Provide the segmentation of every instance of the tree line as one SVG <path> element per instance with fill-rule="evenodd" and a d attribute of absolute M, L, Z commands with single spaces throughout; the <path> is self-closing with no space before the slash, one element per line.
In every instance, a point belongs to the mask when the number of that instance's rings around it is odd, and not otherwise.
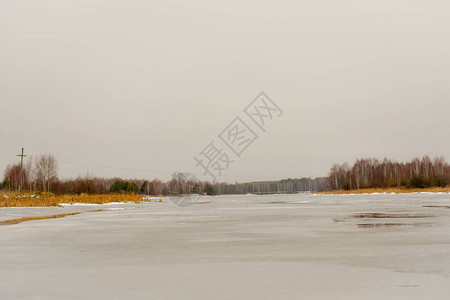
<path fill-rule="evenodd" d="M 23 166 L 22 175 L 22 190 L 32 192 L 51 192 L 57 194 L 77 194 L 138 193 L 150 195 L 170 195 L 198 193 L 211 195 L 218 194 L 241 194 L 317 192 L 333 189 L 337 190 L 342 189 L 348 190 L 372 188 L 407 187 L 411 188 L 444 187 L 450 184 L 450 166 L 441 155 L 432 159 L 426 155 L 421 158 L 415 158 L 408 162 L 398 162 L 385 158 L 381 161 L 374 158 L 367 158 L 357 159 L 351 167 L 348 163 L 332 165 L 328 177 L 310 178 L 291 178 L 278 181 L 266 181 L 239 183 L 213 183 L 206 181 L 193 181 L 184 173 L 174 173 L 171 180 L 164 182 L 158 179 L 149 180 L 141 179 L 125 180 L 121 178 L 101 178 L 88 175 L 72 179 L 59 179 L 57 175 L 58 165 L 56 158 L 50 154 L 42 154 L 36 157 L 29 157 Z M 18 191 L 20 183 L 20 163 L 6 166 L 3 180 L 0 184 L 0 189 L 5 189 L 11 191 Z"/>
<path fill-rule="evenodd" d="M 206 181 L 192 180 L 188 174 L 180 173 L 174 173 L 169 181 L 164 182 L 158 179 L 149 180 L 141 179 L 125 180 L 121 178 L 105 178 L 95 177 L 89 174 L 72 179 L 58 179 L 58 164 L 56 158 L 50 154 L 42 154 L 36 157 L 29 157 L 23 166 L 22 175 L 22 191 L 35 192 L 51 192 L 57 194 L 77 194 L 138 193 L 149 195 L 182 195 L 194 193 L 211 195 L 218 194 L 226 194 L 289 193 L 322 191 L 329 189 L 327 178 L 316 178 L 286 179 L 278 181 L 267 181 L 240 183 L 214 183 Z M 6 166 L 3 182 L 1 182 L 0 187 L 10 191 L 19 191 L 20 179 L 20 163 Z"/>
<path fill-rule="evenodd" d="M 369 188 L 378 188 L 401 187 L 413 188 L 444 187 L 450 183 L 450 166 L 441 155 L 432 159 L 426 155 L 421 158 L 415 158 L 408 162 L 398 162 L 385 158 L 381 161 L 374 158 L 369 158 L 357 159 L 351 167 L 348 163 L 340 164 L 334 164 L 331 168 L 328 177 L 329 188 L 336 190 L 349 190 Z"/>
<path fill-rule="evenodd" d="M 215 183 L 214 187 L 218 194 L 252 194 L 289 193 L 312 192 L 318 192 L 328 190 L 329 188 L 328 178 L 324 177 L 320 177 L 318 178 L 292 178 L 275 181 L 265 181 L 241 183 L 237 182 L 233 184 L 225 183 Z"/>
<path fill-rule="evenodd" d="M 22 189 L 29 190 L 34 190 L 46 192 L 50 191 L 51 187 L 58 181 L 57 174 L 58 166 L 56 158 L 50 154 L 42 154 L 34 158 L 30 157 L 23 166 L 22 175 Z M 21 183 L 20 174 L 21 174 L 20 170 L 21 168 L 20 164 L 14 164 L 12 165 L 8 165 L 5 170 L 4 177 L 1 187 L 13 191 L 18 190 Z"/>

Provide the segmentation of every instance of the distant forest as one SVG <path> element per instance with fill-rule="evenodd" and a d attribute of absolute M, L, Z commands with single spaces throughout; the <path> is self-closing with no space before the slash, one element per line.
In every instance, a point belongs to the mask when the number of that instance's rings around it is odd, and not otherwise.
<path fill-rule="evenodd" d="M 33 158 L 29 158 L 22 168 L 22 183 L 21 190 L 29 192 L 49 192 L 57 194 L 81 194 L 138 193 L 150 195 L 171 195 L 195 193 L 212 195 L 217 194 L 259 194 L 282 193 L 317 192 L 331 190 L 351 190 L 369 188 L 380 188 L 401 187 L 412 188 L 445 187 L 450 183 L 450 167 L 442 156 L 431 159 L 427 156 L 416 158 L 409 162 L 396 162 L 386 158 L 381 161 L 373 158 L 365 159 L 359 159 L 351 166 L 347 163 L 333 165 L 327 177 L 313 178 L 292 178 L 275 181 L 264 181 L 241 183 L 215 183 L 204 181 L 192 181 L 181 173 L 174 173 L 171 180 L 164 182 L 158 179 L 149 180 L 141 179 L 125 180 L 121 178 L 100 178 L 87 175 L 73 179 L 59 179 L 57 175 L 58 167 L 56 158 L 49 154 L 43 154 Z M 13 191 L 18 191 L 20 184 L 20 164 L 14 164 L 6 167 L 3 180 L 0 184 L 0 190 Z"/>
<path fill-rule="evenodd" d="M 393 161 L 385 158 L 381 161 L 373 158 L 365 159 L 359 159 L 351 166 L 347 163 L 333 165 L 328 176 L 329 183 L 329 187 L 334 190 L 351 190 L 369 188 L 383 188 L 398 187 L 413 188 L 446 187 L 450 182 L 450 166 L 442 156 L 431 159 L 428 155 L 421 158 L 415 158 L 411 161 L 406 163 Z"/>
<path fill-rule="evenodd" d="M 204 181 L 192 181 L 181 173 L 174 173 L 170 181 L 164 182 L 158 179 L 149 180 L 141 179 L 125 180 L 121 178 L 99 178 L 88 175 L 74 179 L 59 179 L 57 175 L 58 166 L 56 158 L 49 154 L 42 154 L 34 158 L 28 158 L 22 169 L 22 191 L 33 192 L 49 192 L 57 194 L 77 194 L 138 193 L 150 195 L 171 195 L 197 193 L 202 194 L 236 194 L 259 193 L 289 193 L 322 191 L 328 189 L 328 178 L 316 178 L 286 179 L 278 181 L 268 181 L 241 183 L 215 183 Z M 0 184 L 0 188 L 9 191 L 18 191 L 20 183 L 20 163 L 6 166 L 3 180 Z"/>

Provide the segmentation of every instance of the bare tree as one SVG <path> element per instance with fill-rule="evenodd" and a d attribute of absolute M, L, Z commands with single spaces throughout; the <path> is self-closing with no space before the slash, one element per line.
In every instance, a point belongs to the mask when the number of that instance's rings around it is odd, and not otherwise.
<path fill-rule="evenodd" d="M 374 159 L 358 159 L 351 168 L 344 164 L 334 164 L 330 170 L 328 179 L 331 188 L 336 189 L 354 189 L 380 187 L 405 186 L 412 187 L 445 186 L 450 182 L 449 166 L 445 161 L 443 157 L 437 157 L 432 160 L 426 155 L 422 158 L 414 158 L 411 162 L 401 163 L 392 161 L 386 158 L 381 161 Z"/>
<path fill-rule="evenodd" d="M 28 157 L 27 161 L 24 167 L 24 181 L 23 183 L 24 187 L 28 187 L 28 190 L 31 191 L 35 188 L 35 173 L 33 167 L 33 159 L 32 157 Z"/>
<path fill-rule="evenodd" d="M 35 174 L 37 181 L 41 184 L 43 192 L 49 192 L 50 190 L 51 184 L 57 180 L 57 170 L 58 168 L 56 159 L 53 155 L 49 154 L 42 154 L 36 158 L 35 163 Z"/>
<path fill-rule="evenodd" d="M 8 188 L 10 191 L 17 190 L 19 186 L 20 178 L 20 164 L 15 164 L 13 165 L 8 165 L 5 170 L 4 177 L 7 183 Z"/>

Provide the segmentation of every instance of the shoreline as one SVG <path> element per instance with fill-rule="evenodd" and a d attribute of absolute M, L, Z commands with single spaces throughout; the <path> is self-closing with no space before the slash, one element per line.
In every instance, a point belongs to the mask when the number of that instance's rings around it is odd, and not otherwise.
<path fill-rule="evenodd" d="M 313 193 L 319 195 L 334 195 L 357 194 L 392 194 L 415 193 L 450 193 L 450 187 L 434 187 L 432 188 L 425 188 L 421 189 L 417 188 L 373 188 L 354 190 L 335 190 L 329 191 L 319 192 Z"/>
<path fill-rule="evenodd" d="M 151 202 L 162 202 L 161 197 L 143 197 L 137 194 L 82 194 L 56 195 L 48 193 L 26 194 L 28 193 L 9 193 L 7 194 L 0 194 L 0 207 L 42 207 L 49 206 L 58 207 L 69 206 L 92 205 L 126 203 L 130 202 L 134 203 Z"/>

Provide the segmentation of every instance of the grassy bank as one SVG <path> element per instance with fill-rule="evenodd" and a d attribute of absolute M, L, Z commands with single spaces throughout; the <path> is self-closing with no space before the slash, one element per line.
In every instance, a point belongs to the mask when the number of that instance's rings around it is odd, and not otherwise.
<path fill-rule="evenodd" d="M 132 194 L 118 194 L 96 195 L 89 195 L 85 194 L 77 195 L 57 195 L 45 193 L 41 194 L 29 194 L 9 193 L 4 194 L 0 194 L 0 207 L 19 207 L 42 206 L 59 206 L 60 203 L 71 204 L 75 203 L 96 204 L 101 204 L 115 202 L 133 202 L 137 203 L 144 202 L 148 202 L 141 197 L 143 196 Z"/>
<path fill-rule="evenodd" d="M 360 194 L 381 193 L 410 193 L 427 192 L 440 193 L 438 192 L 450 193 L 450 187 L 441 188 L 439 187 L 434 187 L 432 188 L 426 188 L 422 189 L 414 188 L 374 188 L 354 190 L 336 190 L 314 193 L 317 194 Z"/>

